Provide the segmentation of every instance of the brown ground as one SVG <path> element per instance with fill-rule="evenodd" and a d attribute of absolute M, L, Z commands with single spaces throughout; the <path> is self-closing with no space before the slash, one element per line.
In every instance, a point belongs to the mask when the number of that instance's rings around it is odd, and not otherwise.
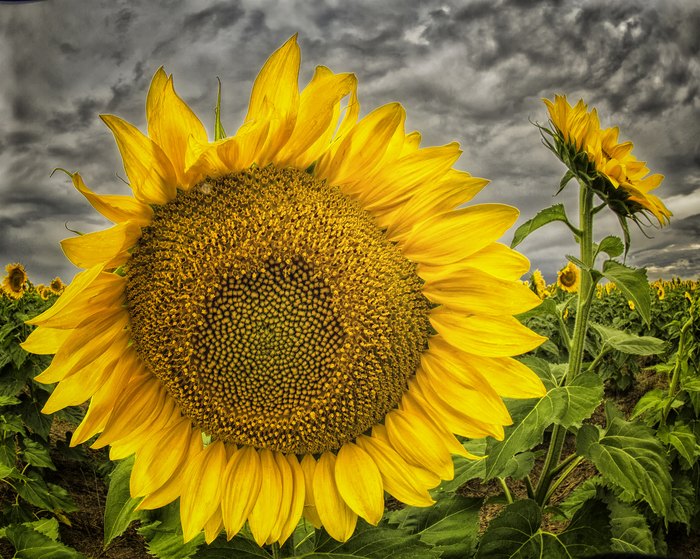
<path fill-rule="evenodd" d="M 118 559 L 148 559 L 152 557 L 145 551 L 144 541 L 132 527 L 122 536 L 115 539 L 106 550 L 102 548 L 103 534 L 103 517 L 106 495 L 106 486 L 96 469 L 105 459 L 104 451 L 87 450 L 91 460 L 84 462 L 62 462 L 56 457 L 57 472 L 54 479 L 49 480 L 68 489 L 79 510 L 69 514 L 71 526 L 61 525 L 61 541 L 91 558 Z M 648 371 L 642 371 L 637 377 L 632 389 L 624 394 L 608 394 L 628 416 L 635 404 L 644 392 L 659 386 L 660 376 Z M 684 531 L 674 532 L 669 537 L 669 557 L 680 559 L 700 559 L 700 534 L 686 535 Z M 558 489 L 553 498 L 553 504 L 563 500 L 570 491 L 597 472 L 591 463 L 584 460 L 579 465 Z M 501 486 L 494 480 L 483 484 L 474 479 L 460 489 L 460 493 L 469 496 L 493 497 L 502 494 Z M 483 533 L 491 519 L 497 516 L 503 508 L 502 504 L 488 503 L 481 509 L 480 528 Z M 527 496 L 524 484 L 518 480 L 510 482 L 509 487 L 514 497 L 521 498 Z M 0 540 L 0 559 L 13 557 L 13 549 L 6 540 Z M 71 425 L 55 422 L 54 435 L 62 438 Z M 564 526 L 555 520 L 545 517 L 544 525 L 548 530 L 557 531 Z M 605 424 L 602 405 L 590 420 L 598 424 Z M 563 453 L 564 457 L 573 451 L 573 439 L 568 439 L 565 444 Z M 537 462 L 533 474 L 533 480 L 537 479 L 542 462 Z M 0 488 L 0 499 L 4 496 Z"/>

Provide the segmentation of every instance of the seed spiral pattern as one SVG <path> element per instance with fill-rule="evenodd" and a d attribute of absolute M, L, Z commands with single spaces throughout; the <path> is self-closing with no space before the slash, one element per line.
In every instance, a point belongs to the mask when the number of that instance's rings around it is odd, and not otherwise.
<path fill-rule="evenodd" d="M 269 165 L 202 182 L 165 205 L 155 207 L 152 223 L 145 228 L 128 264 L 126 293 L 134 347 L 187 415 L 205 432 L 227 442 L 300 454 L 333 450 L 376 425 L 401 399 L 427 345 L 430 328 L 428 317 L 429 303 L 422 293 L 415 266 L 388 240 L 367 212 L 337 189 L 299 170 Z"/>

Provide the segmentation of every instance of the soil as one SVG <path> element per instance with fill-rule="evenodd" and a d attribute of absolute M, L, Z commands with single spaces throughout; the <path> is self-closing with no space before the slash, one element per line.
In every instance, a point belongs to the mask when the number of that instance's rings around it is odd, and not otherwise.
<path fill-rule="evenodd" d="M 123 535 L 114 539 L 107 548 L 103 548 L 103 518 L 106 495 L 106 485 L 98 470 L 106 463 L 106 452 L 86 449 L 87 459 L 80 461 L 62 461 L 59 455 L 54 457 L 58 469 L 50 481 L 68 489 L 79 510 L 67 515 L 71 525 L 60 524 L 60 540 L 79 551 L 89 558 L 112 559 L 149 559 L 153 557 L 147 553 L 144 541 L 132 525 Z M 484 531 L 490 521 L 500 513 L 506 504 L 493 501 L 502 494 L 502 488 L 495 479 L 483 484 L 473 479 L 460 488 L 459 492 L 466 496 L 487 498 L 480 512 L 480 531 Z M 650 389 L 663 387 L 663 377 L 648 370 L 642 370 L 637 374 L 631 389 L 626 392 L 618 394 L 608 391 L 607 395 L 628 418 L 640 397 Z M 668 557 L 680 559 L 700 559 L 700 533 L 686 534 L 684 529 L 673 527 L 669 536 Z M 594 466 L 584 459 L 557 490 L 552 499 L 552 505 L 562 501 L 575 487 L 596 474 Z M 524 484 L 518 480 L 511 480 L 508 486 L 514 498 L 525 498 L 527 493 Z M 69 423 L 55 421 L 52 436 L 65 441 L 66 432 L 73 429 Z M 546 514 L 542 527 L 555 533 L 563 528 L 563 523 Z M 14 551 L 7 541 L 0 539 L 0 559 L 13 557 Z M 593 415 L 590 421 L 604 426 L 605 417 L 602 405 Z M 564 442 L 563 457 L 574 452 L 574 438 L 569 438 Z M 532 476 L 534 480 L 538 478 L 542 463 L 541 458 L 535 465 Z M 401 504 L 392 499 L 386 506 L 391 509 L 400 508 Z"/>

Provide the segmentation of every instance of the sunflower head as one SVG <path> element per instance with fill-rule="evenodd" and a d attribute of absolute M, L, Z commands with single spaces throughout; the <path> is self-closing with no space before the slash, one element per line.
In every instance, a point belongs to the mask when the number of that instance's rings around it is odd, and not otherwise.
<path fill-rule="evenodd" d="M 48 286 L 48 290 L 54 295 L 58 295 L 62 294 L 65 289 L 65 285 L 59 277 L 55 277 Z"/>
<path fill-rule="evenodd" d="M 545 280 L 540 270 L 539 269 L 535 269 L 532 274 L 531 278 L 532 278 L 531 286 L 536 295 L 541 299 L 544 299 L 547 295 L 547 285 Z"/>
<path fill-rule="evenodd" d="M 632 154 L 633 145 L 631 141 L 618 143 L 618 127 L 601 129 L 596 109 L 589 111 L 581 99 L 573 108 L 564 96 L 556 95 L 554 101 L 543 99 L 548 109 L 552 129 L 548 131 L 554 138 L 553 150 L 576 177 L 591 185 L 594 190 L 621 219 L 628 218 L 636 219 L 637 213 L 655 216 L 660 226 L 667 225 L 672 214 L 658 197 L 650 192 L 660 185 L 664 177 L 659 174 L 651 174 L 645 163 L 637 160 Z"/>
<path fill-rule="evenodd" d="M 28 279 L 24 266 L 20 262 L 6 265 L 7 276 L 3 280 L 2 287 L 4 292 L 9 298 L 16 299 L 20 299 L 27 289 Z"/>
<path fill-rule="evenodd" d="M 209 542 L 224 528 L 231 538 L 246 524 L 258 544 L 286 541 L 302 515 L 340 541 L 351 537 L 358 517 L 377 525 L 383 513 L 385 491 L 408 504 L 426 507 L 433 502 L 428 490 L 453 475 L 452 453 L 471 457 L 455 436 L 501 438 L 511 419 L 501 397 L 535 397 L 545 393 L 539 377 L 512 356 L 531 350 L 544 341 L 513 318 L 541 302 L 520 280 L 530 265 L 521 255 L 495 241 L 517 220 L 517 209 L 495 203 L 463 207 L 487 182 L 452 167 L 461 152 L 456 144 L 421 148 L 419 133 L 405 133 L 405 109 L 393 102 L 360 118 L 355 76 L 319 67 L 305 89 L 298 91 L 300 52 L 294 36 L 269 58 L 254 83 L 247 116 L 235 136 L 210 141 L 200 120 L 175 92 L 172 78 L 160 68 L 152 80 L 146 103 L 147 135 L 114 115 L 102 116 L 115 137 L 134 196 L 98 196 L 74 173 L 72 183 L 100 213 L 116 224 L 109 229 L 64 240 L 61 247 L 72 262 L 83 269 L 51 308 L 30 322 L 38 326 L 22 346 L 29 351 L 56 354 L 52 364 L 36 380 L 58 383 L 43 411 L 48 413 L 90 400 L 90 406 L 71 443 L 78 444 L 101 432 L 93 447 L 110 446 L 113 460 L 136 453 L 130 488 L 142 508 L 158 508 L 179 498 L 184 537 L 189 541 L 203 529 Z"/>
<path fill-rule="evenodd" d="M 568 262 L 566 266 L 559 271 L 557 275 L 557 286 L 565 292 L 574 293 L 578 292 L 580 281 L 580 271 L 578 267 L 571 262 Z"/>

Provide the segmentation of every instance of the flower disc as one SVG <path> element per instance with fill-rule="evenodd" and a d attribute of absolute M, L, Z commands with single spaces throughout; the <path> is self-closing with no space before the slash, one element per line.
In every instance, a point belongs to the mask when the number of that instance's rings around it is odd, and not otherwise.
<path fill-rule="evenodd" d="M 368 213 L 338 190 L 299 170 L 267 166 L 205 181 L 156 209 L 152 224 L 145 229 L 128 264 L 126 293 L 136 350 L 188 415 L 206 432 L 228 442 L 300 454 L 334 449 L 371 428 L 399 403 L 427 345 L 429 306 L 413 264 L 387 239 Z"/>

